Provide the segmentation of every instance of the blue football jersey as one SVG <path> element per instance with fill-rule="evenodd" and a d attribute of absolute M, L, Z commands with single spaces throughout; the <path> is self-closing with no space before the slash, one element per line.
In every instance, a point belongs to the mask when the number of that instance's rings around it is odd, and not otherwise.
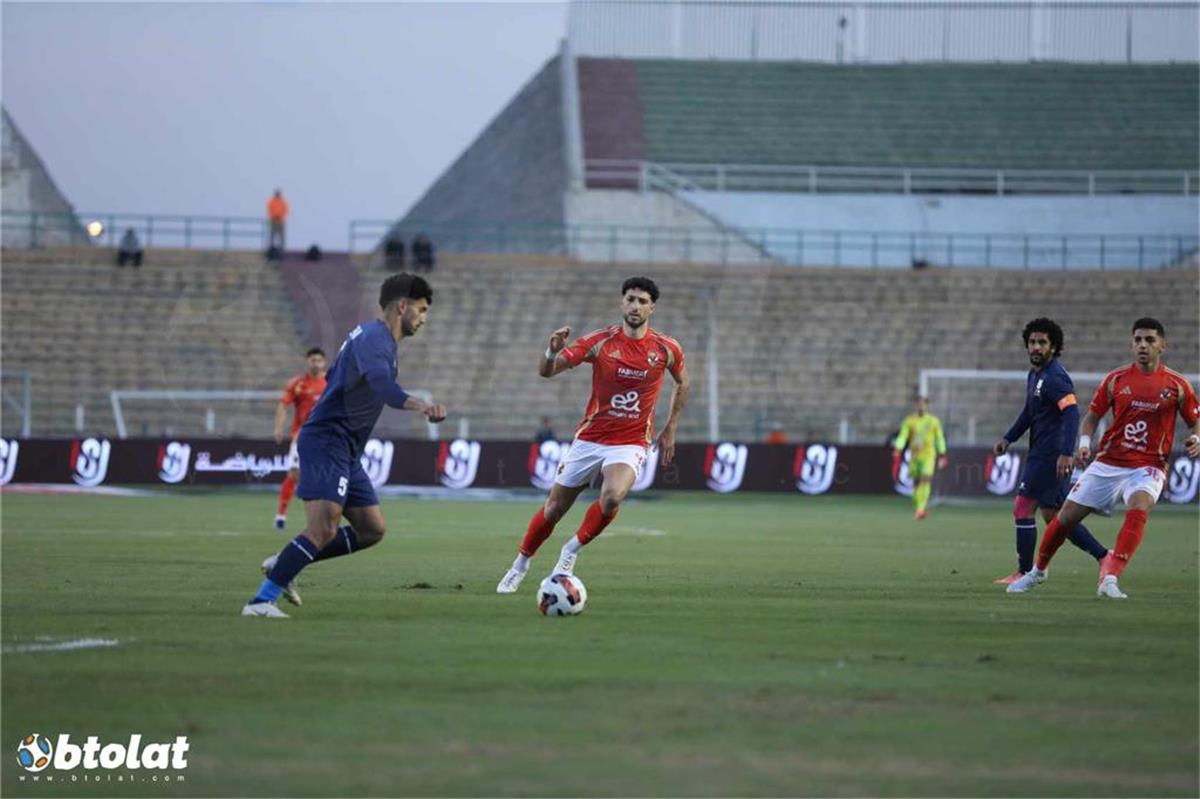
<path fill-rule="evenodd" d="M 1074 430 L 1069 439 L 1064 438 L 1064 410 L 1077 404 L 1072 379 L 1058 358 L 1054 358 L 1041 370 L 1031 369 L 1028 376 L 1025 409 L 1030 425 L 1029 458 L 1034 459 L 1052 459 L 1073 452 Z"/>

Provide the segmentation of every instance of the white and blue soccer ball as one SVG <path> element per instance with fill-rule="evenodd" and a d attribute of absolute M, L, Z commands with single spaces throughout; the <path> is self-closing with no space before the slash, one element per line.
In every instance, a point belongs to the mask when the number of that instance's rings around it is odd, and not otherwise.
<path fill-rule="evenodd" d="M 542 581 L 537 593 L 537 601 L 539 612 L 546 616 L 567 616 L 580 614 L 584 609 L 587 599 L 587 591 L 580 578 L 569 574 L 553 574 Z"/>
<path fill-rule="evenodd" d="M 27 772 L 39 772 L 46 768 L 51 763 L 52 746 L 49 740 L 44 736 L 34 733 L 23 738 L 17 748 L 17 758 L 19 763 Z"/>

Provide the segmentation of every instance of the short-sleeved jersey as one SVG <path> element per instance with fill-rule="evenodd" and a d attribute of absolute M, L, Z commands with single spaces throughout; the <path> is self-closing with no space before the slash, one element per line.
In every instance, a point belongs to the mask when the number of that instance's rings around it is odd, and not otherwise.
<path fill-rule="evenodd" d="M 1145 374 L 1135 365 L 1131 364 L 1109 372 L 1097 389 L 1088 409 L 1101 418 L 1111 409 L 1113 413 L 1113 423 L 1102 439 L 1097 452 L 1097 460 L 1107 464 L 1124 467 L 1152 466 L 1165 468 L 1174 436 L 1176 413 L 1190 426 L 1195 424 L 1200 415 L 1200 409 L 1194 389 L 1183 375 L 1162 365 L 1153 373 Z"/>
<path fill-rule="evenodd" d="M 678 379 L 684 367 L 684 353 L 678 341 L 650 328 L 642 338 L 634 339 L 626 335 L 621 325 L 613 325 L 581 337 L 558 354 L 573 368 L 585 362 L 592 364 L 592 390 L 584 417 L 575 431 L 576 438 L 605 445 L 649 445 L 653 439 L 655 405 L 666 371 Z"/>
<path fill-rule="evenodd" d="M 327 384 L 326 376 L 312 377 L 306 373 L 292 378 L 287 384 L 279 401 L 285 405 L 294 405 L 294 410 L 291 428 L 291 437 L 295 437 L 323 392 Z"/>
<path fill-rule="evenodd" d="M 1031 369 L 1028 376 L 1025 411 L 1030 423 L 1030 438 L 1028 458 L 1035 460 L 1053 460 L 1062 455 L 1072 455 L 1075 443 L 1073 437 L 1064 433 L 1064 412 L 1069 408 L 1078 405 L 1072 380 L 1066 369 L 1056 357 L 1041 370 Z"/>
<path fill-rule="evenodd" d="M 394 383 L 397 375 L 397 349 L 396 342 L 386 324 L 381 319 L 355 327 L 340 348 L 327 375 L 327 387 L 314 407 L 304 426 L 304 431 L 339 434 L 347 439 L 356 458 L 360 455 L 385 404 L 384 398 L 374 391 L 368 381 L 368 374 L 373 372 Z"/>
<path fill-rule="evenodd" d="M 941 424 L 939 418 L 930 413 L 919 415 L 915 413 L 905 418 L 894 446 L 896 450 L 902 451 L 907 446 L 913 458 L 927 458 L 946 453 L 946 446 Z"/>

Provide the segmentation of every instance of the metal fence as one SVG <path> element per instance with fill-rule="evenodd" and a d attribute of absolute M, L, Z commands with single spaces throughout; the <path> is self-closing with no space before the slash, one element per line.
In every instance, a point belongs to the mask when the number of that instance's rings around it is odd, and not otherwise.
<path fill-rule="evenodd" d="M 1194 2 L 1080 2 L 1053 0 L 998 2 L 900 2 L 896 0 L 847 2 L 685 2 L 680 0 L 578 0 L 570 5 L 567 24 L 570 46 L 576 55 L 602 57 L 755 60 L 797 60 L 844 63 L 967 62 L 1020 62 L 1047 61 L 1127 63 L 1196 62 L 1200 56 L 1200 7 Z"/>
<path fill-rule="evenodd" d="M 1069 194 L 1073 195 L 1132 194 L 1194 195 L 1200 188 L 1200 170 L 1043 170 L 899 167 L 685 163 L 662 163 L 638 160 L 590 159 L 584 162 L 585 180 L 589 188 L 620 188 L 671 191 L 740 191 L 814 193 L 891 193 L 895 194 L 954 193 L 1003 195 L 1026 194 Z"/>
<path fill-rule="evenodd" d="M 266 248 L 269 234 L 268 221 L 259 217 L 143 214 L 98 212 L 92 213 L 56 214 L 33 212 L 5 212 L 0 218 L 0 242 L 7 247 L 36 248 L 48 246 L 80 245 L 118 246 L 125 231 L 132 228 L 143 247 L 194 249 L 255 250 Z"/>
<path fill-rule="evenodd" d="M 584 224 L 406 222 L 404 232 L 408 237 L 424 231 L 440 251 L 491 253 L 500 252 L 556 254 L 591 262 L 778 263 L 799 266 L 870 267 L 874 268 L 926 266 L 1032 269 L 1151 269 L 1182 265 L 1200 246 L 1200 238 L 1194 235 L 1040 234 L 934 232 L 925 231 L 897 232 L 858 230 L 735 229 Z M 349 239 L 351 252 L 374 251 L 395 223 L 391 220 L 355 220 L 350 223 Z"/>

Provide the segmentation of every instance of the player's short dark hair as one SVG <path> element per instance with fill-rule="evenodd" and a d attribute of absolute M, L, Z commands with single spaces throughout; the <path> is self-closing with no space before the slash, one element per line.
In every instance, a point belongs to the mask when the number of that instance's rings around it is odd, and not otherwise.
<path fill-rule="evenodd" d="M 1162 323 L 1156 319 L 1149 317 L 1142 317 L 1133 323 L 1131 330 L 1132 333 L 1139 329 L 1152 329 L 1156 331 L 1160 337 L 1165 339 L 1165 329 Z"/>
<path fill-rule="evenodd" d="M 659 295 L 659 290 L 656 284 L 652 279 L 642 276 L 631 277 L 624 281 L 621 290 L 622 296 L 631 289 L 644 291 L 650 295 L 652 302 L 657 302 Z"/>
<path fill-rule="evenodd" d="M 305 353 L 305 357 L 307 358 L 315 355 L 319 355 L 323 357 L 327 357 L 325 351 L 320 347 L 312 347 Z"/>
<path fill-rule="evenodd" d="M 414 300 L 425 299 L 432 305 L 433 291 L 430 285 L 423 277 L 406 273 L 398 273 L 387 278 L 381 286 L 379 298 L 380 309 L 386 309 L 392 302 L 402 299 L 409 299 Z"/>
<path fill-rule="evenodd" d="M 1023 341 L 1027 347 L 1031 334 L 1037 332 L 1046 334 L 1050 341 L 1054 358 L 1060 356 L 1064 348 L 1064 335 L 1060 326 L 1050 318 L 1040 317 L 1029 321 L 1022 331 Z"/>

